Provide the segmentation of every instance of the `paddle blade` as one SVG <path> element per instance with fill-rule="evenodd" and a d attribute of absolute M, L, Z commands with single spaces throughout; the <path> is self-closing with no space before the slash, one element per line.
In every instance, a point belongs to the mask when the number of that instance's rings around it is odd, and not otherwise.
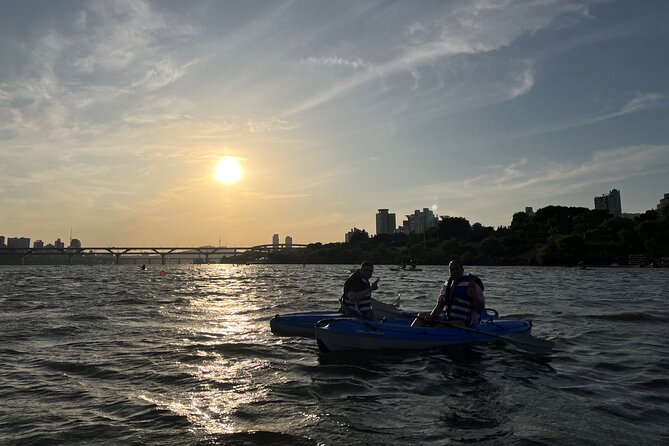
<path fill-rule="evenodd" d="M 406 313 L 401 310 L 393 305 L 382 302 L 372 298 L 372 307 L 375 315 L 391 319 L 405 317 Z"/>
<path fill-rule="evenodd" d="M 546 355 L 551 353 L 555 343 L 554 341 L 537 338 L 530 334 L 524 333 L 522 334 L 512 334 L 500 336 L 499 337 L 519 348 L 531 353 L 539 355 Z"/>

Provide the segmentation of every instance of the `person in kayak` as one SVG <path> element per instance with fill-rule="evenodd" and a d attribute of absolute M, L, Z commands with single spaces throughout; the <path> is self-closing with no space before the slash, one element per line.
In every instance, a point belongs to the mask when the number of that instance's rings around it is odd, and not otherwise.
<path fill-rule="evenodd" d="M 369 261 L 363 261 L 359 269 L 356 271 L 345 281 L 343 294 L 340 300 L 344 315 L 349 316 L 361 317 L 371 320 L 375 320 L 372 304 L 371 293 L 378 288 L 378 277 L 371 285 L 369 281 L 373 273 L 374 267 L 373 263 Z"/>
<path fill-rule="evenodd" d="M 419 313 L 412 323 L 411 327 L 420 327 L 424 326 L 443 327 L 456 326 L 467 327 L 476 326 L 479 322 L 481 313 L 485 307 L 485 298 L 483 292 L 483 283 L 477 276 L 464 274 L 464 266 L 458 261 L 454 260 L 449 263 L 450 277 L 442 287 L 437 303 L 431 313 Z"/>

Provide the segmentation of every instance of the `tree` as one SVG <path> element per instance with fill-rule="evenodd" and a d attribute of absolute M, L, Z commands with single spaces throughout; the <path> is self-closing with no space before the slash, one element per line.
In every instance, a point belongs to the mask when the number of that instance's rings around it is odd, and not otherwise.
<path fill-rule="evenodd" d="M 482 241 L 479 245 L 479 252 L 485 256 L 496 257 L 506 256 L 506 251 L 503 244 L 499 239 L 492 237 L 488 237 Z"/>
<path fill-rule="evenodd" d="M 440 241 L 441 240 L 455 239 L 468 240 L 471 229 L 469 221 L 462 217 L 442 217 L 438 224 Z"/>

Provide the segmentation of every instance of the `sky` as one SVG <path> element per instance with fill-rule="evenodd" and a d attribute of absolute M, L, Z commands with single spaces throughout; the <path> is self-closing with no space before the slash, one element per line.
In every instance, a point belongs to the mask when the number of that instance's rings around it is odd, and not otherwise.
<path fill-rule="evenodd" d="M 0 0 L 0 235 L 45 240 L 77 238 L 86 246 L 250 246 L 272 242 L 272 234 L 291 235 L 294 243 L 337 242 L 354 226 L 375 234 L 375 213 L 382 207 L 397 215 L 398 223 L 415 209 L 431 208 L 440 216 L 457 216 L 492 227 L 509 226 L 514 212 L 551 205 L 594 207 L 594 197 L 620 189 L 623 212 L 638 213 L 655 208 L 669 188 L 669 1 L 542 0 L 380 1 L 129 0 L 52 2 Z M 216 164 L 224 157 L 235 157 L 244 173 L 240 180 L 229 185 L 215 179 Z"/>

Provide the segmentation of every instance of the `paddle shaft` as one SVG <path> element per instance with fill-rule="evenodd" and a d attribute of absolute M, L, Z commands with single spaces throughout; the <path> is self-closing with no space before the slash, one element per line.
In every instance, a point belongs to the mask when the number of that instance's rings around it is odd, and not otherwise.
<path fill-rule="evenodd" d="M 501 335 L 487 332 L 476 329 L 454 325 L 448 325 L 448 328 L 453 328 L 485 335 L 497 338 L 505 341 L 531 353 L 540 354 L 540 355 L 549 354 L 552 350 L 554 342 L 534 337 L 528 334 L 515 334 Z M 428 322 L 434 322 L 428 320 L 424 317 L 418 316 L 418 319 Z"/>

